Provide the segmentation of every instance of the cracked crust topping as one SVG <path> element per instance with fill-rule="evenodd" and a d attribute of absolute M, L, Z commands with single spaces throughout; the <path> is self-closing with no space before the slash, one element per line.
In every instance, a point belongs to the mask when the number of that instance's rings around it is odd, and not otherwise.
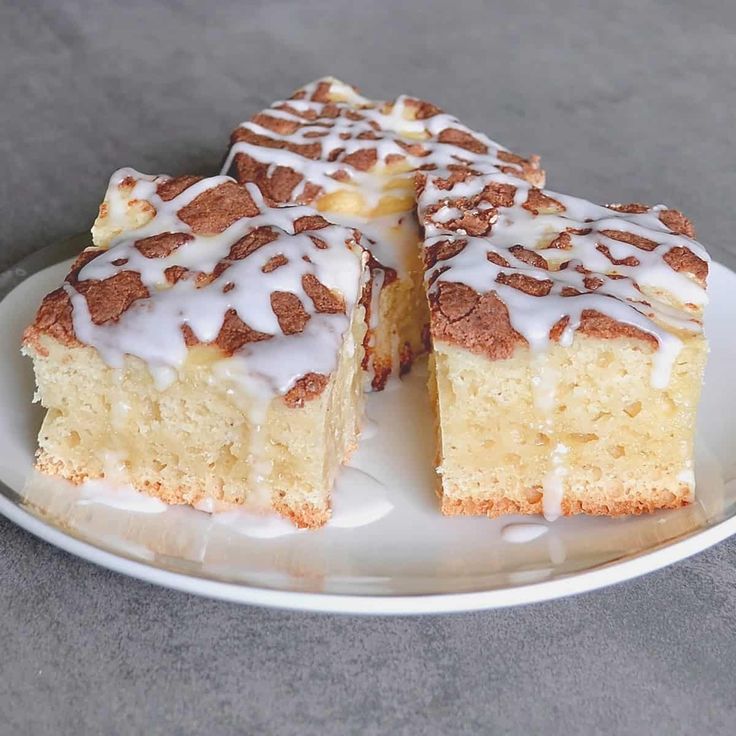
<path fill-rule="evenodd" d="M 217 348 L 224 373 L 283 397 L 293 407 L 319 395 L 327 384 L 363 286 L 365 255 L 357 242 L 359 234 L 349 228 L 331 224 L 310 207 L 268 207 L 255 186 L 238 184 L 228 177 L 187 177 L 147 176 L 127 168 L 114 173 L 93 231 L 94 246 L 81 252 L 62 286 L 45 297 L 34 322 L 27 330 L 23 341 L 43 353 L 42 336 L 46 335 L 66 345 L 92 345 L 110 365 L 119 366 L 127 353 L 145 360 L 155 377 L 169 376 L 186 361 L 189 349 L 199 344 Z"/>
<path fill-rule="evenodd" d="M 413 171 L 440 171 L 469 167 L 481 173 L 500 171 L 542 186 L 544 177 L 537 157 L 524 158 L 507 150 L 481 133 L 472 130 L 431 103 L 404 95 L 392 101 L 372 101 L 362 96 L 351 86 L 332 78 L 324 78 L 302 87 L 287 100 L 279 101 L 236 128 L 231 137 L 231 148 L 222 170 L 240 181 L 256 183 L 268 198 L 276 202 L 311 203 L 340 189 L 351 188 L 358 190 L 367 210 L 397 195 L 401 180 L 407 181 Z"/>
<path fill-rule="evenodd" d="M 417 249 L 419 238 L 413 182 L 415 171 L 451 172 L 458 168 L 479 172 L 504 172 L 540 185 L 545 180 L 537 157 L 523 158 L 468 127 L 433 104 L 405 95 L 390 101 L 372 101 L 360 95 L 356 89 L 333 78 L 324 78 L 300 88 L 287 100 L 277 101 L 236 128 L 231 135 L 231 147 L 222 169 L 240 181 L 257 183 L 267 200 L 282 203 L 312 203 L 333 221 L 360 229 L 363 234 L 362 244 L 371 255 L 371 279 L 365 304 L 367 310 L 376 305 L 384 289 L 418 268 Z M 364 341 L 364 368 L 373 373 L 372 386 L 382 388 L 396 361 L 373 350 L 378 321 L 371 319 Z M 411 364 L 411 357 L 402 358 L 402 371 Z"/>
<path fill-rule="evenodd" d="M 709 260 L 706 250 L 694 240 L 693 226 L 682 213 L 662 206 L 650 207 L 638 203 L 601 206 L 578 198 L 543 190 L 502 174 L 479 175 L 469 170 L 456 170 L 447 176 L 418 173 L 416 180 L 420 220 L 425 232 L 424 255 L 431 312 L 432 339 L 458 344 L 493 359 L 509 358 L 520 344 L 541 350 L 551 339 L 570 345 L 576 331 L 601 338 L 630 337 L 645 341 L 658 351 L 654 361 L 661 363 L 657 383 L 666 383 L 668 371 L 682 344 L 680 336 L 700 332 Z"/>

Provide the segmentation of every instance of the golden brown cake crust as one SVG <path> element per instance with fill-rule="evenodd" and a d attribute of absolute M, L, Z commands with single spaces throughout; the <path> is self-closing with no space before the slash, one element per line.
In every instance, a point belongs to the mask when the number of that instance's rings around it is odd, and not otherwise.
<path fill-rule="evenodd" d="M 241 125 L 231 134 L 231 145 L 246 144 L 263 150 L 257 152 L 236 151 L 232 158 L 234 174 L 240 182 L 255 182 L 268 198 L 276 202 L 310 203 L 324 193 L 324 187 L 318 180 L 310 180 L 308 162 L 321 161 L 343 166 L 329 175 L 337 181 L 351 179 L 353 171 L 369 172 L 378 164 L 395 165 L 405 163 L 410 156 L 422 162 L 411 166 L 425 170 L 438 169 L 435 151 L 438 146 L 452 146 L 458 149 L 455 163 L 467 165 L 479 156 L 486 157 L 499 171 L 523 178 L 531 183 L 542 185 L 545 178 L 537 156 L 524 157 L 503 149 L 496 150 L 484 137 L 467 129 L 431 102 L 405 96 L 390 102 L 371 101 L 357 96 L 357 89 L 328 78 L 299 89 L 292 97 L 254 115 L 248 124 Z M 418 120 L 424 123 L 425 139 L 409 137 L 381 124 L 381 119 L 372 113 L 387 113 L 400 103 Z M 282 151 L 295 155 L 292 165 L 282 162 Z M 386 151 L 389 141 L 392 145 L 383 160 L 379 160 L 379 150 Z M 316 103 L 305 109 L 294 101 L 306 101 Z M 355 99 L 345 100 L 345 88 L 355 95 Z M 339 127 L 339 135 L 330 137 L 330 131 Z M 463 152 L 475 155 L 463 162 Z M 269 157 L 268 149 L 276 152 Z"/>
<path fill-rule="evenodd" d="M 33 348 L 38 354 L 43 355 L 47 354 L 40 338 L 45 334 L 60 343 L 68 346 L 79 345 L 74 334 L 72 316 L 72 306 L 68 295 L 63 288 L 59 288 L 45 296 L 32 324 L 25 329 L 22 340 L 23 344 Z"/>
<path fill-rule="evenodd" d="M 458 168 L 446 175 L 418 174 L 416 180 L 421 222 L 426 231 L 424 254 L 433 339 L 460 346 L 494 360 L 511 357 L 517 347 L 528 345 L 526 338 L 514 328 L 514 318 L 491 280 L 482 291 L 467 282 L 453 280 L 453 267 L 462 261 L 461 273 L 468 273 L 469 261 L 462 259 L 470 243 L 480 252 L 480 244 L 487 243 L 483 259 L 475 255 L 479 269 L 484 259 L 494 266 L 495 282 L 540 300 L 537 307 L 528 301 L 528 309 L 545 310 L 546 297 L 554 292 L 556 301 L 549 309 L 558 309 L 559 299 L 569 299 L 570 311 L 574 311 L 577 298 L 599 293 L 613 300 L 620 300 L 617 280 L 626 279 L 632 284 L 628 304 L 635 304 L 642 314 L 649 316 L 650 306 L 637 281 L 645 259 L 656 258 L 662 267 L 684 275 L 704 289 L 708 272 L 708 260 L 701 247 L 691 239 L 693 228 L 685 216 L 673 209 L 653 208 L 637 203 L 602 207 L 539 189 L 504 176 L 478 174 L 468 168 Z M 659 342 L 652 332 L 608 314 L 602 299 L 600 309 L 585 308 L 580 311 L 574 329 L 584 334 L 605 339 L 634 338 L 656 348 Z M 527 223 L 533 240 L 511 245 L 502 228 L 519 228 L 519 222 Z M 563 311 L 557 322 L 550 324 L 548 338 L 554 341 L 560 340 L 571 320 Z M 697 330 L 700 304 L 675 305 Z M 578 274 L 575 287 L 570 285 L 572 275 Z M 589 210 L 589 218 L 579 214 Z"/>
<path fill-rule="evenodd" d="M 321 508 L 312 503 L 306 502 L 296 507 L 274 497 L 273 504 L 273 510 L 282 516 L 289 519 L 299 528 L 318 528 L 324 525 L 329 520 L 331 513 L 329 506 Z M 209 497 L 204 488 L 201 496 L 195 497 L 191 488 L 168 488 L 159 483 L 151 483 L 145 482 L 136 490 L 161 500 L 170 505 L 194 505 L 199 501 Z M 35 467 L 39 472 L 49 475 L 63 478 L 75 485 L 80 485 L 95 478 L 85 472 L 70 473 L 61 461 L 55 460 L 42 451 L 38 451 Z"/>
<path fill-rule="evenodd" d="M 561 515 L 568 516 L 579 514 L 609 516 L 622 516 L 649 513 L 659 510 L 681 508 L 691 504 L 691 489 L 684 485 L 680 487 L 681 495 L 677 496 L 668 490 L 651 492 L 647 497 L 625 500 L 613 499 L 606 501 L 587 500 L 563 498 L 561 502 Z M 441 496 L 441 510 L 444 515 L 451 516 L 461 515 L 484 516 L 495 518 L 511 514 L 520 514 L 527 515 L 542 514 L 543 510 L 540 492 L 540 501 L 533 503 L 504 498 L 481 500 L 469 498 L 461 499 L 452 498 L 446 495 Z"/>
<path fill-rule="evenodd" d="M 207 288 L 216 279 L 226 279 L 228 270 L 237 262 L 250 257 L 262 247 L 287 234 L 279 226 L 267 224 L 263 219 L 272 211 L 264 204 L 258 205 L 247 188 L 234 182 L 221 180 L 216 185 L 205 188 L 175 212 L 182 229 L 177 232 L 159 232 L 136 239 L 136 229 L 130 230 L 122 245 L 132 242 L 138 253 L 150 260 L 166 260 L 165 280 L 172 286 L 187 279 L 198 288 Z M 43 355 L 44 349 L 41 338 L 45 335 L 68 347 L 82 345 L 74 329 L 72 295 L 76 293 L 84 298 L 91 322 L 98 327 L 117 322 L 134 304 L 157 298 L 158 289 L 148 290 L 138 271 L 128 270 L 125 256 L 111 261 L 117 273 L 104 279 L 85 279 L 83 269 L 104 254 L 108 254 L 108 248 L 88 247 L 79 255 L 61 287 L 44 298 L 33 323 L 25 331 L 22 342 Z M 300 278 L 306 304 L 294 293 L 276 290 L 270 295 L 271 308 L 284 335 L 299 335 L 304 331 L 312 314 L 346 314 L 345 297 L 325 286 L 312 271 Z M 254 217 L 253 229 L 233 244 L 227 256 L 217 262 L 211 271 L 198 271 L 177 262 L 180 249 L 198 235 L 210 236 L 222 233 L 237 222 L 247 222 Z M 276 221 L 282 224 L 291 216 L 294 235 L 306 234 L 319 250 L 329 247 L 321 234 L 339 230 L 345 232 L 344 242 L 346 247 L 360 239 L 358 232 L 333 225 L 318 214 L 305 208 L 278 208 Z M 249 344 L 272 339 L 272 335 L 254 329 L 232 308 L 224 313 L 219 333 L 206 345 L 218 349 L 223 357 L 231 356 Z M 284 398 L 288 406 L 298 406 L 320 395 L 327 384 L 328 376 L 309 373 L 297 382 Z M 156 178 L 156 194 L 167 204 L 186 192 L 191 186 L 203 184 L 202 177 L 186 176 L 176 178 L 160 177 Z M 263 273 L 270 273 L 290 263 L 288 250 L 264 264 Z M 186 345 L 190 348 L 201 343 L 188 324 L 183 322 L 177 327 L 182 331 Z M 134 175 L 127 175 L 117 184 L 119 191 L 129 196 L 138 182 Z M 109 217 L 109 209 L 106 205 L 101 208 L 101 219 Z M 145 205 L 154 217 L 157 209 L 147 200 Z M 142 200 L 130 200 L 129 207 L 139 206 Z M 223 289 L 226 293 L 235 285 L 228 282 Z"/>
<path fill-rule="evenodd" d="M 82 268 L 103 253 L 106 249 L 91 247 L 80 254 L 64 281 L 85 297 L 92 321 L 98 325 L 117 320 L 135 301 L 150 296 L 137 272 L 122 270 L 113 277 L 102 280 L 80 280 L 79 275 Z M 180 218 L 191 227 L 193 232 L 205 234 L 221 233 L 238 219 L 257 216 L 260 212 L 245 188 L 232 182 L 225 182 L 199 195 L 178 213 Z M 78 345 L 71 316 L 72 308 L 68 291 L 61 287 L 45 297 L 33 323 L 26 331 L 23 342 L 36 345 L 39 334 L 46 334 L 66 345 Z M 261 246 L 278 238 L 278 227 L 260 226 L 233 246 L 227 258 L 219 261 L 211 274 L 221 276 L 232 262 L 249 256 Z M 185 232 L 173 233 L 167 232 L 135 240 L 135 248 L 148 258 L 166 258 L 193 237 Z M 345 310 L 345 304 L 311 273 L 304 276 L 305 289 L 319 312 L 331 313 Z M 230 355 L 245 343 L 270 336 L 250 337 L 244 340 L 242 334 L 233 335 L 233 323 L 226 320 L 220 334 L 213 342 L 226 355 Z M 292 335 L 301 332 L 304 326 L 293 312 L 294 304 L 284 304 L 282 298 L 276 297 L 273 311 L 278 312 Z M 180 177 L 176 179 L 166 179 L 156 188 L 166 193 L 166 199 L 171 200 L 203 177 Z M 299 218 L 294 224 L 296 233 L 334 227 L 319 215 Z M 175 282 L 185 277 L 197 280 L 204 287 L 210 282 L 211 275 L 173 265 L 170 280 Z M 246 327 L 249 335 L 258 334 Z M 227 313 L 230 321 L 233 313 Z"/>

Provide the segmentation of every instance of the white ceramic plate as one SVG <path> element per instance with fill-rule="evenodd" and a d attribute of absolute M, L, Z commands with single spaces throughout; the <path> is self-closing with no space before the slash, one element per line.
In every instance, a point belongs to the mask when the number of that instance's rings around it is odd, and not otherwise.
<path fill-rule="evenodd" d="M 626 580 L 692 555 L 736 533 L 736 389 L 732 376 L 736 358 L 736 336 L 731 322 L 736 311 L 736 274 L 716 263 L 712 267 L 706 324 L 712 347 L 700 413 L 696 464 L 697 502 L 686 509 L 623 519 L 582 518 L 560 519 L 531 541 L 512 543 L 503 528 L 522 519 L 444 518 L 438 512 L 433 489 L 431 421 L 421 368 L 386 392 L 368 396 L 368 414 L 378 430 L 363 439 L 352 464 L 381 482 L 395 509 L 371 525 L 350 529 L 332 528 L 267 539 L 252 538 L 202 512 L 176 507 L 161 513 L 136 513 L 96 503 L 79 504 L 79 492 L 64 482 L 40 476 L 32 471 L 35 436 L 43 413 L 29 402 L 34 391 L 31 364 L 18 353 L 22 330 L 30 322 L 43 294 L 60 283 L 67 266 L 61 262 L 80 250 L 85 240 L 78 237 L 37 253 L 0 277 L 0 408 L 0 512 L 35 535 L 82 558 L 140 579 L 194 593 L 244 603 L 335 612 L 406 614 L 444 612 L 501 607 L 569 595 Z M 337 495 L 348 492 L 355 474 L 343 477 Z"/>

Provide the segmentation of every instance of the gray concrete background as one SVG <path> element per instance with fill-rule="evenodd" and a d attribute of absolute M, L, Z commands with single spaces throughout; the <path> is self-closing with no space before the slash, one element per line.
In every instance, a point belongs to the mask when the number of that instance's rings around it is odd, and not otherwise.
<path fill-rule="evenodd" d="M 328 2 L 324 0 L 207 3 L 190 0 L 104 2 L 0 1 L 0 267 L 54 239 L 88 228 L 111 171 L 126 164 L 151 172 L 207 172 L 215 168 L 232 125 L 317 75 L 333 73 L 379 97 L 408 92 L 429 98 L 518 151 L 541 153 L 552 187 L 604 201 L 663 201 L 687 211 L 714 256 L 734 266 L 736 254 L 732 236 L 736 154 L 732 145 L 736 96 L 736 6 L 732 0 L 593 2 Z M 79 561 L 0 519 L 0 734 L 381 734 L 385 733 L 732 734 L 736 731 L 736 545 L 733 541 L 644 579 L 567 600 L 506 611 L 416 619 L 368 619 L 278 612 L 207 601 L 130 580 Z"/>

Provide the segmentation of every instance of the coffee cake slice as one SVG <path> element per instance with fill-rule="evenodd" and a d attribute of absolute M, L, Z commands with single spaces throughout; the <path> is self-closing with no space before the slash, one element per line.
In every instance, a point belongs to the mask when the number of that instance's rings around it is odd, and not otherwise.
<path fill-rule="evenodd" d="M 693 435 L 707 348 L 701 324 L 709 259 L 685 216 L 675 210 L 638 204 L 599 206 L 578 198 L 539 189 L 502 174 L 482 175 L 457 170 L 450 176 L 417 176 L 420 218 L 425 231 L 424 252 L 432 345 L 430 386 L 436 408 L 442 511 L 447 514 L 543 514 L 549 519 L 576 513 L 619 515 L 683 506 L 694 498 Z"/>
<path fill-rule="evenodd" d="M 93 245 L 79 255 L 63 285 L 45 297 L 33 324 L 26 331 L 22 350 L 33 359 L 39 400 L 48 410 L 39 435 L 38 469 L 78 482 L 103 477 L 123 482 L 172 504 L 196 504 L 208 500 L 279 512 L 304 528 L 320 526 L 330 518 L 330 494 L 338 468 L 356 444 L 363 401 L 361 366 L 366 313 L 359 300 L 368 275 L 365 254 L 354 230 L 328 223 L 314 209 L 305 206 L 267 207 L 255 185 L 240 185 L 229 178 L 147 176 L 127 168 L 114 173 L 93 229 Z"/>
<path fill-rule="evenodd" d="M 363 243 L 371 253 L 371 282 L 363 298 L 370 318 L 365 344 L 364 364 L 372 389 L 382 389 L 392 371 L 408 371 L 415 356 L 425 351 L 427 321 L 412 175 L 418 170 L 449 170 L 462 165 L 480 172 L 501 171 L 541 185 L 544 178 L 536 157 L 526 159 L 511 152 L 442 111 L 432 103 L 403 95 L 392 101 L 374 101 L 363 97 L 352 87 L 333 78 L 324 78 L 298 89 L 289 100 L 278 101 L 235 129 L 223 170 L 243 182 L 255 182 L 272 202 L 312 204 L 331 220 L 362 229 L 366 237 Z"/>

